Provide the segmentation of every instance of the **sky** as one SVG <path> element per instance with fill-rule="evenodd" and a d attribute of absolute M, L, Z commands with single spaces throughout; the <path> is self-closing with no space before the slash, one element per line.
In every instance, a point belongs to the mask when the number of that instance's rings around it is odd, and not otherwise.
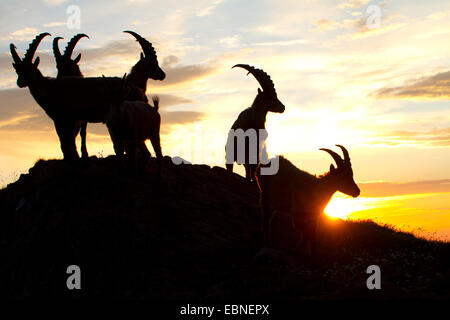
<path fill-rule="evenodd" d="M 73 54 L 82 53 L 80 68 L 85 76 L 122 76 L 139 60 L 140 47 L 125 30 L 133 30 L 153 43 L 161 66 L 168 76 L 163 82 L 149 80 L 147 94 L 161 96 L 162 138 L 163 154 L 182 157 L 190 162 L 224 166 L 224 147 L 228 130 L 240 112 L 252 104 L 259 84 L 241 68 L 230 69 L 234 64 L 243 63 L 264 69 L 273 79 L 279 98 L 287 108 L 283 114 L 269 113 L 267 117 L 268 149 L 270 155 L 282 154 L 301 169 L 317 174 L 326 172 L 333 159 L 319 148 L 336 148 L 334 144 L 342 144 L 350 151 L 355 179 L 361 189 L 361 196 L 355 200 L 336 193 L 326 212 L 343 218 L 371 219 L 425 236 L 450 241 L 450 42 L 450 1 L 373 1 L 363 0 L 303 1 L 172 0 L 84 1 L 49 0 L 20 2 L 5 0 L 0 3 L 0 186 L 14 181 L 40 158 L 61 158 L 58 139 L 51 121 L 34 101 L 28 90 L 16 87 L 17 77 L 12 67 L 8 44 L 14 43 L 22 55 L 34 37 L 41 32 L 63 37 L 61 48 L 75 33 L 87 33 L 90 38 L 80 40 Z M 88 124 L 88 149 L 91 155 L 106 156 L 113 153 L 112 145 L 104 124 Z M 40 68 L 45 76 L 56 76 L 56 68 L 51 49 L 52 37 L 46 37 L 35 54 L 41 58 Z"/>

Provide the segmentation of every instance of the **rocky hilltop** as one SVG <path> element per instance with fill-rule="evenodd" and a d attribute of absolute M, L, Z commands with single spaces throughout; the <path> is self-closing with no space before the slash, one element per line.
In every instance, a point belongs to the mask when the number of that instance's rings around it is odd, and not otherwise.
<path fill-rule="evenodd" d="M 318 257 L 313 263 L 297 249 L 297 236 L 292 230 L 290 220 L 280 215 L 273 221 L 275 248 L 261 250 L 259 243 L 259 213 L 257 188 L 238 175 L 227 172 L 224 168 L 190 164 L 174 165 L 169 157 L 164 158 L 161 183 L 157 184 L 154 158 L 148 165 L 143 176 L 137 178 L 129 172 L 118 158 L 112 156 L 105 158 L 92 158 L 72 165 L 60 160 L 40 160 L 16 181 L 0 191 L 0 295 L 9 298 L 55 297 L 62 298 L 122 298 L 173 301 L 222 301 L 233 299 L 258 301 L 304 299 L 385 298 L 450 298 L 450 244 L 428 241 L 369 222 L 355 222 L 323 219 Z M 382 290 L 368 290 L 366 285 L 368 265 L 379 265 L 382 271 Z M 81 270 L 81 290 L 68 290 L 66 283 L 68 265 L 78 265 Z"/>

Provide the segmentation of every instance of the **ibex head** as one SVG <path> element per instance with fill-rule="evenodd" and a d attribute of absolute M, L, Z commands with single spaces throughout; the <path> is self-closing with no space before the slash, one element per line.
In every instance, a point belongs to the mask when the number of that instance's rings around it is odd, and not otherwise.
<path fill-rule="evenodd" d="M 69 41 L 62 55 L 59 49 L 58 42 L 63 37 L 58 37 L 54 38 L 53 43 L 53 52 L 55 57 L 58 73 L 58 77 L 65 76 L 80 76 L 82 75 L 80 70 L 78 64 L 81 58 L 81 53 L 73 60 L 71 56 L 75 47 L 79 40 L 84 37 L 89 38 L 86 34 L 77 34 Z"/>
<path fill-rule="evenodd" d="M 285 111 L 285 107 L 282 102 L 278 99 L 273 82 L 268 74 L 262 70 L 246 64 L 237 64 L 231 68 L 238 67 L 242 68 L 248 71 L 248 74 L 252 74 L 256 79 L 259 83 L 262 89 L 258 88 L 257 98 L 265 108 L 269 111 L 278 113 L 282 113 Z"/>
<path fill-rule="evenodd" d="M 38 73 L 38 67 L 40 60 L 38 56 L 34 61 L 32 61 L 37 48 L 44 37 L 50 35 L 49 33 L 41 33 L 31 42 L 27 51 L 25 54 L 23 59 L 20 58 L 16 51 L 15 45 L 11 43 L 10 46 L 10 50 L 13 60 L 12 64 L 18 75 L 17 84 L 21 89 L 28 86 L 30 82 L 34 80 Z"/>
<path fill-rule="evenodd" d="M 128 33 L 135 37 L 141 46 L 143 51 L 140 55 L 140 59 L 145 65 L 145 69 L 147 73 L 147 77 L 156 80 L 164 80 L 166 76 L 164 72 L 159 66 L 156 53 L 151 43 L 142 37 L 138 34 L 132 31 L 125 31 L 123 32 Z"/>
<path fill-rule="evenodd" d="M 337 190 L 345 194 L 349 195 L 353 197 L 358 197 L 360 194 L 360 190 L 355 182 L 353 177 L 353 173 L 348 151 L 344 147 L 340 145 L 336 145 L 342 150 L 344 156 L 344 160 L 335 152 L 329 149 L 321 148 L 320 150 L 324 151 L 330 154 L 336 162 L 337 168 L 334 167 L 332 163 L 330 166 L 330 174 L 336 177 L 337 185 Z"/>

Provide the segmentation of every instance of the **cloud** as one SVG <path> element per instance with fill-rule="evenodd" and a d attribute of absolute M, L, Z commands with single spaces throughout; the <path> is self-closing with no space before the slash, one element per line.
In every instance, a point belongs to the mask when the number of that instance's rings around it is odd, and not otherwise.
<path fill-rule="evenodd" d="M 44 4 L 45 3 L 48 5 L 52 6 L 56 6 L 68 1 L 69 0 L 44 0 Z"/>
<path fill-rule="evenodd" d="M 219 39 L 219 43 L 221 43 L 224 47 L 229 48 L 233 48 L 238 47 L 240 39 L 241 38 L 240 35 L 233 35 L 235 36 L 226 37 Z"/>
<path fill-rule="evenodd" d="M 450 127 L 440 129 L 436 129 L 425 131 L 394 131 L 377 137 L 371 144 L 384 144 L 391 145 L 408 144 L 432 146 L 443 146 L 447 147 L 450 146 Z"/>
<path fill-rule="evenodd" d="M 379 99 L 400 99 L 423 100 L 450 100 L 450 71 L 444 71 L 431 76 L 425 77 L 418 80 L 410 81 L 402 86 L 392 87 L 387 87 L 380 89 L 372 94 Z"/>
<path fill-rule="evenodd" d="M 201 10 L 197 13 L 197 16 L 201 17 L 205 16 L 210 15 L 215 8 L 221 3 L 224 1 L 222 0 L 215 0 L 211 5 Z"/>
<path fill-rule="evenodd" d="M 291 40 L 274 41 L 270 42 L 262 42 L 254 43 L 251 45 L 258 46 L 288 46 L 300 44 L 304 44 L 308 42 L 304 39 L 295 39 Z"/>
<path fill-rule="evenodd" d="M 441 180 L 418 181 L 412 182 L 403 183 L 385 182 L 376 182 L 358 183 L 361 190 L 361 196 L 366 197 L 380 197 L 393 196 L 415 194 L 442 193 L 450 192 L 450 179 L 443 179 Z"/>
<path fill-rule="evenodd" d="M 4 90 L 0 90 L 0 131 L 44 131 L 53 130 L 53 122 L 45 113 L 39 105 L 35 102 L 28 89 L 8 89 Z M 179 96 L 168 94 L 157 94 L 160 98 L 161 111 L 163 122 L 168 124 L 185 123 L 199 120 L 203 115 L 202 113 L 187 111 L 166 111 L 170 106 L 193 103 L 193 101 Z"/>
<path fill-rule="evenodd" d="M 356 12 L 352 12 L 352 16 L 357 18 L 345 19 L 341 22 L 328 19 L 322 19 L 318 20 L 313 23 L 318 30 L 323 32 L 328 31 L 332 31 L 337 29 L 346 30 L 351 30 L 351 33 L 342 34 L 338 36 L 338 39 L 349 40 L 360 39 L 383 34 L 399 29 L 407 25 L 406 16 L 399 14 L 393 14 L 386 16 L 380 16 L 379 25 L 372 25 L 373 22 L 369 15 Z"/>
<path fill-rule="evenodd" d="M 204 113 L 191 111 L 162 111 L 161 114 L 162 123 L 165 124 L 183 124 L 198 121 L 204 118 Z"/>
<path fill-rule="evenodd" d="M 38 29 L 30 27 L 24 27 L 26 28 L 19 29 L 12 32 L 8 34 L 8 35 L 4 37 L 0 37 L 0 40 L 6 40 L 25 41 L 29 41 L 30 39 L 34 39 L 35 36 L 39 33 Z"/>
<path fill-rule="evenodd" d="M 49 23 L 43 24 L 43 27 L 55 27 L 64 26 L 68 23 L 66 22 L 51 22 Z"/>
<path fill-rule="evenodd" d="M 449 14 L 450 16 L 450 10 L 446 10 L 448 11 L 439 11 L 428 15 L 426 18 L 430 20 L 440 20 L 447 17 Z"/>
<path fill-rule="evenodd" d="M 188 82 L 196 80 L 202 78 L 206 77 L 212 74 L 217 70 L 217 66 L 216 62 L 212 61 L 208 63 L 207 62 L 199 64 L 187 65 L 183 65 L 179 64 L 179 58 L 175 56 L 168 56 L 163 60 L 162 67 L 166 74 L 166 79 L 161 82 L 155 82 L 154 85 L 157 86 L 169 86 Z"/>
<path fill-rule="evenodd" d="M 44 112 L 34 100 L 28 89 L 8 89 L 4 90 L 0 90 L 0 99 L 1 103 L 0 112 L 0 130 L 13 130 L 36 131 L 42 131 L 49 130 L 52 126 L 52 121 L 48 118 Z"/>
<path fill-rule="evenodd" d="M 195 64 L 197 65 L 192 65 L 180 66 L 172 68 L 167 68 L 163 70 L 166 72 L 166 79 L 162 82 L 154 83 L 158 86 L 163 86 L 179 84 L 196 80 L 207 76 L 213 73 L 215 66 L 204 65 L 200 64 Z"/>
<path fill-rule="evenodd" d="M 314 24 L 319 30 L 324 31 L 328 31 L 337 29 L 340 25 L 338 22 L 326 19 L 321 19 L 317 21 Z"/>
<path fill-rule="evenodd" d="M 113 41 L 109 42 L 100 48 L 86 49 L 81 50 L 83 57 L 81 63 L 83 67 L 92 65 L 86 69 L 86 75 L 91 76 L 97 76 L 101 74 L 111 74 L 111 69 L 116 68 L 116 64 L 117 60 L 110 60 L 109 57 L 116 57 L 127 58 L 127 60 L 132 61 L 135 56 L 135 62 L 131 62 L 128 70 L 138 61 L 139 57 L 140 48 L 135 41 L 123 40 L 119 41 Z M 161 82 L 154 82 L 153 85 L 158 86 L 166 86 L 189 82 L 208 76 L 214 72 L 217 67 L 215 62 L 186 65 L 180 64 L 180 59 L 175 56 L 171 55 L 166 57 L 162 60 L 159 58 L 160 65 L 166 74 L 166 79 Z M 118 74 L 121 72 L 114 72 L 112 74 Z M 107 65 L 103 62 L 108 60 Z M 155 45 L 153 46 L 157 49 Z"/>
<path fill-rule="evenodd" d="M 140 48 L 138 44 L 131 39 L 129 40 L 120 40 L 110 41 L 101 47 L 96 48 L 82 49 L 83 57 L 82 61 L 86 62 L 97 61 L 99 60 L 117 56 L 128 57 L 130 58 L 136 54 Z"/>
<path fill-rule="evenodd" d="M 161 123 L 160 134 L 167 134 L 171 132 L 173 125 L 187 124 L 202 120 L 205 116 L 205 114 L 200 112 L 190 111 L 166 111 L 160 109 Z M 87 131 L 89 134 L 93 134 L 97 136 L 101 139 L 105 139 L 109 140 L 109 134 L 105 125 L 100 123 L 89 123 L 88 126 Z M 162 95 L 158 95 L 161 97 L 161 103 L 164 98 Z"/>
<path fill-rule="evenodd" d="M 386 16 L 381 16 L 380 19 L 379 26 L 371 26 L 372 20 L 370 19 L 368 14 L 366 14 L 354 19 L 345 19 L 340 25 L 340 27 L 348 29 L 352 29 L 355 31 L 353 33 L 340 36 L 338 38 L 350 40 L 366 38 L 369 37 L 388 33 L 395 30 L 400 29 L 408 24 L 404 15 L 398 14 L 393 14 Z"/>
<path fill-rule="evenodd" d="M 74 49 L 82 53 L 82 58 L 80 64 L 81 70 L 85 76 L 95 76 L 108 75 L 119 76 L 125 72 L 129 72 L 131 68 L 139 59 L 140 46 L 135 41 L 127 40 L 110 41 L 100 48 L 82 48 L 78 47 Z M 169 86 L 193 81 L 211 75 L 217 68 L 217 61 L 211 61 L 197 64 L 187 65 L 181 64 L 178 57 L 171 55 L 163 59 L 159 58 L 159 62 L 166 74 L 166 79 L 162 82 L 154 82 L 154 86 Z M 47 67 L 56 70 L 54 59 L 52 52 L 43 52 L 38 50 L 34 57 L 40 56 L 41 60 L 40 66 L 41 70 Z M 10 53 L 0 54 L 0 72 L 10 72 L 11 76 L 16 76 L 11 64 L 12 60 Z M 26 49 L 18 50 L 19 55 L 22 57 Z M 124 68 L 124 61 L 130 61 L 129 66 Z M 36 35 L 32 36 L 28 36 L 27 41 Z M 43 73 L 49 75 L 55 75 L 56 71 L 50 74 Z M 122 59 L 110 59 L 119 57 Z"/>
<path fill-rule="evenodd" d="M 367 4 L 371 0 L 348 0 L 345 2 L 343 2 L 338 5 L 339 8 L 359 8 Z"/>
<path fill-rule="evenodd" d="M 159 96 L 160 100 L 160 104 L 159 105 L 161 110 L 165 109 L 171 106 L 185 104 L 189 104 L 193 103 L 193 101 L 189 99 L 182 97 L 174 95 L 168 94 L 155 94 L 155 96 Z M 151 101 L 151 96 L 147 94 L 149 101 Z"/>
<path fill-rule="evenodd" d="M 150 22 L 151 21 L 135 20 L 131 23 L 136 26 L 148 25 Z"/>

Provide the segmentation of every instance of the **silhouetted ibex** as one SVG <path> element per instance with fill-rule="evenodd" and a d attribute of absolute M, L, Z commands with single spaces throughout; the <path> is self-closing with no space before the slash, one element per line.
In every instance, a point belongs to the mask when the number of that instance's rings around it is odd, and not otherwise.
<path fill-rule="evenodd" d="M 150 78 L 154 80 L 165 80 L 165 74 L 158 64 L 156 52 L 151 43 L 133 31 L 123 31 L 134 36 L 141 46 L 143 52 L 140 53 L 140 59 L 131 69 L 126 78 L 129 89 L 129 93 L 125 100 L 134 101 L 142 101 L 147 103 L 148 99 L 146 95 L 147 83 L 148 79 Z"/>
<path fill-rule="evenodd" d="M 122 90 L 123 84 L 123 79 L 116 77 L 109 77 L 108 84 L 102 77 L 84 78 L 71 77 L 58 79 L 44 77 L 38 68 L 39 60 L 37 57 L 33 64 L 32 59 L 40 41 L 50 33 L 42 33 L 36 37 L 30 45 L 22 61 L 17 53 L 14 44 L 9 45 L 14 62 L 13 65 L 18 75 L 17 83 L 20 88 L 29 87 L 31 93 L 36 101 L 52 119 L 59 124 L 57 131 L 61 143 L 61 147 L 65 159 L 74 159 L 79 157 L 75 145 L 75 131 L 74 122 L 78 121 L 97 122 L 105 122 L 107 114 L 111 105 L 114 100 L 114 92 Z M 164 72 L 158 67 L 154 67 L 153 70 L 156 79 L 162 80 L 165 76 Z M 150 56 L 150 61 L 157 62 L 155 54 L 154 59 Z"/>
<path fill-rule="evenodd" d="M 35 101 L 39 104 L 55 123 L 55 127 L 60 140 L 61 148 L 66 159 L 71 159 L 78 158 L 78 154 L 75 147 L 75 120 L 65 117 L 56 115 L 58 108 L 60 110 L 64 109 L 64 98 L 60 98 L 58 93 L 51 87 L 51 83 L 56 80 L 50 78 L 44 77 L 39 70 L 38 67 L 40 60 L 38 56 L 33 63 L 32 60 L 39 44 L 43 38 L 50 35 L 49 33 L 41 33 L 31 42 L 27 51 L 22 59 L 17 55 L 15 44 L 10 44 L 10 49 L 13 60 L 13 66 L 18 74 L 17 85 L 21 88 L 28 87 Z"/>
<path fill-rule="evenodd" d="M 143 52 L 140 53 L 140 59 L 133 67 L 130 72 L 126 77 L 126 83 L 128 87 L 128 92 L 126 98 L 127 101 L 140 101 L 148 103 L 148 99 L 146 95 L 147 86 L 147 82 L 149 78 L 156 80 L 165 80 L 165 74 L 158 64 L 156 52 L 151 43 L 133 31 L 124 31 L 125 33 L 129 33 L 138 41 L 142 48 Z M 145 144 L 145 139 L 139 142 L 138 149 L 144 158 L 150 157 L 150 154 Z M 158 161 L 160 161 L 157 150 L 151 139 Z M 156 98 L 158 102 L 154 104 L 158 112 L 158 108 L 159 98 Z M 159 123 L 158 125 L 158 142 L 159 140 Z M 119 150 L 120 148 L 115 147 L 114 150 Z M 121 155 L 123 151 L 120 153 L 116 155 Z M 158 117 L 159 117 L 159 113 L 157 112 Z"/>
<path fill-rule="evenodd" d="M 344 160 L 334 151 L 327 149 L 319 149 L 330 154 L 336 163 L 337 169 L 331 163 L 329 172 L 319 177 L 310 174 L 297 168 L 285 158 L 279 156 L 279 169 L 277 174 L 273 175 L 262 175 L 257 179 L 260 185 L 261 191 L 260 197 L 263 244 L 267 244 L 269 240 L 271 219 L 276 211 L 290 215 L 292 219 L 293 225 L 302 227 L 307 246 L 314 245 L 317 221 L 328 203 L 336 191 L 355 197 L 359 196 L 360 190 L 354 181 L 352 168 L 348 151 L 342 145 L 336 145 L 342 149 Z"/>
<path fill-rule="evenodd" d="M 58 37 L 54 38 L 53 43 L 53 51 L 58 72 L 56 78 L 69 77 L 83 77 L 83 74 L 82 74 L 78 64 L 81 58 L 81 53 L 74 59 L 71 57 L 74 49 L 79 40 L 84 37 L 89 38 L 86 34 L 77 34 L 69 41 L 62 55 L 59 49 L 58 42 L 63 37 Z M 88 159 L 88 154 L 86 144 L 86 139 L 87 121 L 79 121 L 75 123 L 75 138 L 80 130 L 81 142 L 81 148 L 82 158 Z M 58 125 L 55 121 L 55 129 Z"/>
<path fill-rule="evenodd" d="M 130 87 L 127 82 L 125 74 L 122 90 L 117 93 L 106 118 L 106 122 L 114 147 L 116 155 L 121 156 L 126 153 L 130 161 L 132 167 L 138 171 L 137 161 L 137 150 L 142 154 L 144 166 L 151 155 L 145 144 L 146 139 L 150 139 L 157 157 L 158 171 L 158 177 L 160 176 L 161 170 L 162 154 L 160 142 L 160 128 L 161 118 L 158 111 L 159 107 L 159 98 L 154 96 L 153 100 L 154 106 L 152 106 L 147 103 L 140 101 L 124 101 L 129 93 Z M 108 83 L 109 79 L 105 77 L 105 81 Z"/>
<path fill-rule="evenodd" d="M 256 134 L 256 146 L 250 146 L 250 139 L 245 138 L 245 156 L 244 165 L 246 173 L 246 178 L 251 181 L 256 181 L 256 173 L 257 165 L 260 160 L 260 142 L 259 129 L 265 129 L 266 116 L 269 111 L 279 113 L 284 113 L 285 107 L 278 98 L 274 85 L 268 74 L 261 70 L 245 64 L 238 64 L 232 67 L 239 67 L 244 69 L 254 76 L 261 86 L 262 90 L 258 87 L 258 92 L 251 106 L 240 113 L 237 119 L 232 126 L 228 137 L 226 149 L 227 159 L 226 167 L 228 171 L 233 171 L 233 162 L 238 161 L 238 141 L 237 137 L 233 135 L 238 129 L 242 129 L 244 133 L 251 129 L 255 130 Z M 256 161 L 250 161 L 252 155 L 250 150 L 256 150 Z M 230 157 L 230 152 L 233 152 L 232 157 Z M 230 150 L 232 146 L 234 150 Z"/>

